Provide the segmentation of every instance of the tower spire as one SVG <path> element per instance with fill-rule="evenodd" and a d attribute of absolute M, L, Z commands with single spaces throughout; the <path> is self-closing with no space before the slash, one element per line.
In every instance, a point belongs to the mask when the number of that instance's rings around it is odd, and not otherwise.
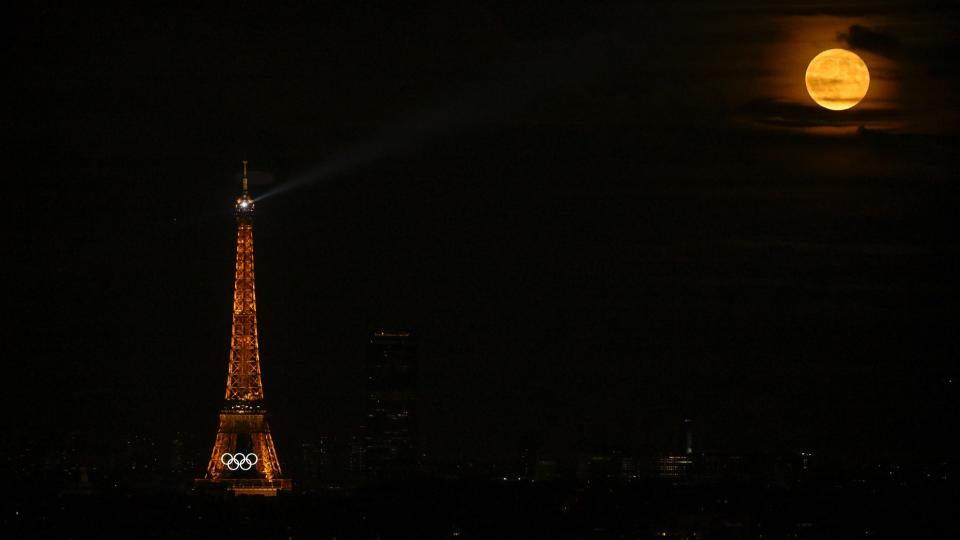
<path fill-rule="evenodd" d="M 248 160 L 242 160 L 242 178 L 241 182 L 242 190 L 241 196 L 236 200 L 236 215 L 238 220 L 251 221 L 254 208 L 254 200 L 249 196 L 248 189 Z"/>

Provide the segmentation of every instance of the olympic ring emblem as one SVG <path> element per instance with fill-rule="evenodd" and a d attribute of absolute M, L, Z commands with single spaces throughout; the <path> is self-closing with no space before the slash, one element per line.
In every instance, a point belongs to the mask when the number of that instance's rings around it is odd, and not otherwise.
<path fill-rule="evenodd" d="M 246 471 L 251 469 L 259 460 L 258 456 L 254 453 L 243 454 L 242 452 L 238 452 L 235 454 L 228 453 L 223 454 L 219 460 L 231 471 L 241 470 Z"/>

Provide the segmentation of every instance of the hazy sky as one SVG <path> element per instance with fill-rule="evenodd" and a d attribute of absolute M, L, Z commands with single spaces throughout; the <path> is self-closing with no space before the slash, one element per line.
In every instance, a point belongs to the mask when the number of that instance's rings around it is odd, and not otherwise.
<path fill-rule="evenodd" d="M 33 4 L 8 22 L 14 102 L 4 144 L 15 155 L 4 235 L 13 262 L 8 287 L 15 403 L 34 406 L 17 424 L 23 433 L 79 431 L 108 438 L 141 428 L 166 436 L 179 428 L 211 443 L 227 360 L 233 255 L 232 206 L 241 158 L 258 170 L 253 193 L 275 193 L 259 202 L 255 236 L 263 377 L 280 451 L 321 434 L 349 434 L 359 422 L 363 400 L 362 352 L 367 330 L 383 325 L 415 328 L 422 340 L 423 437 L 429 450 L 445 457 L 509 454 L 522 439 L 557 453 L 602 446 L 644 450 L 672 448 L 681 417 L 694 416 L 704 427 L 708 449 L 941 452 L 927 431 L 955 417 L 956 391 L 946 382 L 956 370 L 957 259 L 957 12 L 944 4 L 637 5 L 562 2 L 548 11 L 501 3 L 453 2 L 426 12 L 368 6 L 173 10 L 134 6 L 113 10 Z M 803 71 L 817 51 L 836 47 L 854 49 L 871 68 L 871 91 L 858 107 L 841 113 L 819 109 L 804 92 Z"/>

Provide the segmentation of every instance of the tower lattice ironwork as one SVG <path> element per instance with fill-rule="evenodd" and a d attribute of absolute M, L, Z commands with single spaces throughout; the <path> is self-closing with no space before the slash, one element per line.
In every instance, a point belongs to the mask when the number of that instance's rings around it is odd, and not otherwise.
<path fill-rule="evenodd" d="M 258 340 L 254 274 L 253 229 L 254 202 L 248 193 L 247 161 L 243 161 L 242 192 L 236 202 L 235 213 L 237 225 L 235 275 L 231 342 L 224 404 L 219 414 L 219 426 L 205 476 L 199 483 L 222 484 L 233 493 L 270 495 L 292 488 L 292 482 L 282 477 L 282 472 L 268 424 L 261 375 Z"/>

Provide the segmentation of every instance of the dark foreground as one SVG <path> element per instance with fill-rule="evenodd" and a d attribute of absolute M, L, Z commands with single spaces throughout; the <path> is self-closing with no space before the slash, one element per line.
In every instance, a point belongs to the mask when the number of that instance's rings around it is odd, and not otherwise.
<path fill-rule="evenodd" d="M 825 539 L 844 538 L 937 539 L 960 538 L 955 511 L 960 494 L 954 482 L 938 482 L 915 485 L 822 485 L 788 489 L 745 485 L 679 486 L 653 482 L 631 483 L 560 483 L 468 481 L 430 481 L 355 490 L 290 495 L 270 499 L 221 497 L 170 491 L 123 492 L 32 494 L 22 492 L 5 503 L 1 523 L 4 538 L 321 538 L 329 539 L 452 538 L 521 538 L 648 539 L 677 538 L 698 539 Z"/>

